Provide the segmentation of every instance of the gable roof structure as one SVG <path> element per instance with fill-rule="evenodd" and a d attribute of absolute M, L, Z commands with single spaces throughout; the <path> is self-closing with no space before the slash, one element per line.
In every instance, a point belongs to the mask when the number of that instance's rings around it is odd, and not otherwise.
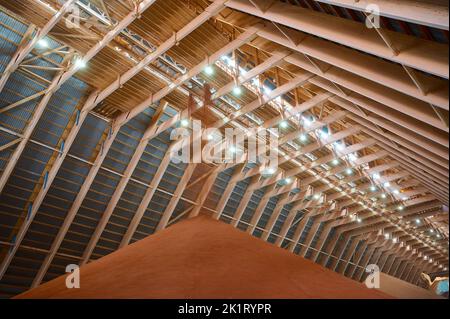
<path fill-rule="evenodd" d="M 140 0 L 91 1 L 87 0 L 0 0 L 0 297 L 11 297 L 64 274 L 66 264 L 87 264 L 201 211 L 357 281 L 363 280 L 365 265 L 375 263 L 389 275 L 420 285 L 420 273 L 448 272 L 448 4 L 439 0 L 369 1 L 380 8 L 380 19 L 372 19 L 366 1 L 260 0 Z M 207 88 L 211 91 L 210 115 L 197 112 L 192 115 L 222 130 L 235 127 L 245 132 L 253 128 L 278 129 L 279 167 L 269 174 L 257 163 L 172 163 L 171 154 L 180 144 L 171 140 L 171 132 L 190 114 L 189 103 L 201 105 Z"/>

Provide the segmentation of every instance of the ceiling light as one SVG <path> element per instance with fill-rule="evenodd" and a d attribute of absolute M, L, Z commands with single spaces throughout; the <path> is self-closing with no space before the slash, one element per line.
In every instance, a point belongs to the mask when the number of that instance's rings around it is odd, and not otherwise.
<path fill-rule="evenodd" d="M 81 58 L 77 58 L 79 59 L 76 59 L 74 64 L 76 69 L 82 69 L 86 67 L 86 62 Z"/>
<path fill-rule="evenodd" d="M 396 189 L 397 190 L 392 191 L 395 192 L 393 193 L 397 195 L 400 194 L 400 191 Z"/>
<path fill-rule="evenodd" d="M 49 44 L 47 40 L 45 39 L 40 39 L 37 43 L 37 45 L 41 48 L 48 48 L 49 46 Z"/>
<path fill-rule="evenodd" d="M 372 185 L 370 188 L 371 191 L 374 192 L 377 190 L 376 186 Z"/>
<path fill-rule="evenodd" d="M 234 61 L 229 57 L 227 56 L 222 56 L 221 59 L 222 60 L 230 67 L 234 67 L 235 65 Z"/>
<path fill-rule="evenodd" d="M 204 72 L 208 75 L 213 75 L 214 73 L 214 68 L 211 66 L 209 65 L 205 67 Z"/>
<path fill-rule="evenodd" d="M 387 196 L 387 195 L 383 193 L 382 195 L 381 193 L 381 198 L 385 199 Z"/>
<path fill-rule="evenodd" d="M 380 174 L 379 173 L 375 173 L 371 176 L 374 177 L 372 178 L 376 180 L 380 178 Z"/>
<path fill-rule="evenodd" d="M 300 140 L 303 142 L 307 140 L 307 135 L 305 134 L 301 134 L 300 136 Z"/>
<path fill-rule="evenodd" d="M 190 123 L 188 119 L 183 119 L 180 121 L 180 125 L 184 127 L 185 127 L 189 126 L 189 122 Z"/>
<path fill-rule="evenodd" d="M 415 220 L 416 224 L 420 224 L 420 222 L 421 224 L 420 219 L 417 219 Z"/>
<path fill-rule="evenodd" d="M 345 146 L 343 143 L 336 143 L 336 149 L 341 151 L 344 150 Z"/>
<path fill-rule="evenodd" d="M 263 90 L 266 95 L 270 95 L 272 92 L 273 91 L 269 88 L 268 87 L 264 87 Z"/>
<path fill-rule="evenodd" d="M 320 134 L 321 138 L 324 139 L 328 138 L 329 136 L 328 132 L 326 132 L 322 130 L 321 129 Z"/>
<path fill-rule="evenodd" d="M 432 229 L 430 229 L 430 233 L 434 233 L 434 230 Z"/>
<path fill-rule="evenodd" d="M 384 235 L 385 239 L 389 239 L 390 235 L 389 237 L 389 234 L 386 234 Z"/>
<path fill-rule="evenodd" d="M 321 195 L 320 194 L 316 194 L 312 197 L 317 200 L 320 199 Z"/>
<path fill-rule="evenodd" d="M 350 175 L 354 172 L 353 171 L 351 168 L 347 168 L 346 170 L 346 174 L 349 175 Z"/>
<path fill-rule="evenodd" d="M 237 96 L 238 96 L 242 94 L 242 88 L 239 86 L 237 86 L 233 88 L 233 94 Z"/>
<path fill-rule="evenodd" d="M 279 126 L 282 128 L 287 128 L 288 126 L 288 122 L 287 121 L 284 121 L 280 122 Z"/>
<path fill-rule="evenodd" d="M 358 223 L 362 223 L 362 219 L 359 217 L 358 216 L 357 221 Z"/>
<path fill-rule="evenodd" d="M 209 140 L 210 141 L 214 139 L 214 136 L 212 134 L 208 134 L 210 135 L 207 135 L 207 140 Z"/>
<path fill-rule="evenodd" d="M 337 166 L 339 164 L 339 160 L 338 159 L 334 159 L 332 162 L 333 165 Z"/>
<path fill-rule="evenodd" d="M 265 174 L 271 175 L 275 173 L 276 169 L 275 171 L 275 168 L 269 167 L 271 168 L 267 168 L 265 171 Z"/>
<path fill-rule="evenodd" d="M 391 184 L 389 182 L 385 182 L 383 186 L 386 187 L 384 188 L 390 187 Z"/>
<path fill-rule="evenodd" d="M 355 154 L 349 154 L 348 157 L 351 162 L 355 162 L 358 158 Z"/>
<path fill-rule="evenodd" d="M 309 119 L 305 117 L 304 116 L 303 121 L 304 126 L 308 127 L 311 126 L 312 122 L 314 121 Z"/>
<path fill-rule="evenodd" d="M 284 180 L 286 184 L 290 184 L 292 181 L 292 179 L 288 177 L 289 178 L 285 178 L 285 180 Z"/>
<path fill-rule="evenodd" d="M 405 206 L 402 205 L 398 206 L 398 210 L 402 211 L 403 209 L 404 211 L 404 207 Z"/>

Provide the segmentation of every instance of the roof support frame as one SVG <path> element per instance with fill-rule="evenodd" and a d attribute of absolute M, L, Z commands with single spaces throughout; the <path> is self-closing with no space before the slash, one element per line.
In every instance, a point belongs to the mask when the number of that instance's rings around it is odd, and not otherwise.
<path fill-rule="evenodd" d="M 24 138 L 18 146 L 4 170 L 0 180 L 0 193 L 1 193 L 15 166 L 15 164 L 22 153 L 26 144 L 40 119 L 48 103 L 55 92 L 69 79 L 78 71 L 78 66 L 74 63 L 72 63 L 67 70 L 57 75 L 48 88 L 42 99 L 35 109 L 32 117 L 24 133 Z M 86 64 L 91 59 L 99 52 L 125 28 L 135 20 L 137 16 L 153 4 L 157 0 L 144 0 L 139 5 L 136 11 L 131 12 L 98 42 L 84 55 L 83 60 Z M 97 98 L 89 99 L 86 101 L 93 104 Z M 88 107 L 83 107 L 83 110 L 91 111 Z"/>
<path fill-rule="evenodd" d="M 433 60 L 423 58 L 428 48 L 429 43 L 423 40 L 416 43 L 415 52 L 409 52 L 406 50 L 399 50 L 398 54 L 393 56 L 390 49 L 386 47 L 383 41 L 379 41 L 378 34 L 365 32 L 365 25 L 352 21 L 305 9 L 300 7 L 285 3 L 279 2 L 263 13 L 259 11 L 247 0 L 231 0 L 226 3 L 227 7 L 277 23 L 307 33 L 315 35 L 327 40 L 352 48 L 362 50 L 369 54 L 375 55 L 380 57 L 400 64 L 409 66 L 441 77 L 448 78 L 448 71 L 445 62 L 445 56 L 449 53 L 444 51 L 444 46 L 437 45 L 435 50 L 436 54 Z M 397 47 L 408 47 L 408 43 L 413 40 L 418 40 L 408 36 L 390 31 L 386 31 L 386 33 L 392 41 L 397 44 Z M 363 33 L 366 35 L 365 40 L 358 36 Z M 441 63 L 441 71 L 437 67 Z M 333 24 L 333 28 L 328 27 Z"/>
<path fill-rule="evenodd" d="M 53 28 L 64 16 L 71 8 L 75 1 L 76 0 L 67 0 L 58 11 L 45 25 L 42 29 L 38 30 L 35 36 L 28 40 L 35 28 L 31 25 L 25 34 L 23 41 L 9 63 L 6 67 L 0 79 L 0 92 L 2 91 L 9 77 L 19 66 L 26 57 L 30 54 L 37 43 L 46 36 Z"/>

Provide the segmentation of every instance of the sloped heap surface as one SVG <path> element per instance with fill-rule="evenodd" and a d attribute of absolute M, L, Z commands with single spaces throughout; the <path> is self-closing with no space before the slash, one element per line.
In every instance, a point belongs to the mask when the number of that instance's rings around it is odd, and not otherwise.
<path fill-rule="evenodd" d="M 373 289 L 367 289 L 364 285 L 349 279 L 296 255 L 251 236 L 228 225 L 205 216 L 183 221 L 167 229 L 86 265 L 81 268 L 81 287 L 77 289 L 66 289 L 64 275 L 18 296 L 20 298 L 390 298 L 389 296 Z"/>

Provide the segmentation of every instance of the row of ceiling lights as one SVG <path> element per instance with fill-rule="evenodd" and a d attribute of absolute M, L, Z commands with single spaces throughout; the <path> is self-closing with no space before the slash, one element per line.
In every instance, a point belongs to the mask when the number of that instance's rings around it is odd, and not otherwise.
<path fill-rule="evenodd" d="M 76 69 L 82 69 L 86 67 L 86 63 L 83 59 L 78 57 L 73 62 Z M 43 49 L 48 49 L 50 45 L 47 39 L 43 38 L 38 41 L 37 44 L 38 48 Z M 236 86 L 232 89 L 232 93 L 236 96 L 240 96 L 243 91 L 241 86 Z M 212 75 L 215 73 L 213 66 L 208 65 L 204 70 L 207 75 Z M 304 126 L 308 127 L 314 122 L 314 118 L 310 119 L 303 117 L 303 122 Z M 279 128 L 285 129 L 289 127 L 288 121 L 284 120 L 279 123 Z M 300 141 L 304 142 L 308 140 L 307 134 L 303 133 L 299 137 Z M 189 120 L 185 119 L 181 119 L 181 125 L 185 127 L 189 126 Z M 328 137 L 328 133 L 321 130 L 319 135 L 324 139 Z M 228 64 L 232 66 L 234 62 L 227 57 L 223 57 L 222 60 L 225 60 Z M 265 172 L 271 175 L 275 173 L 276 169 L 270 168 Z M 353 172 L 353 168 L 346 168 L 346 175 L 351 175 Z M 271 89 L 264 87 L 263 90 L 266 95 L 271 94 Z M 337 143 L 336 147 L 341 150 L 346 147 L 341 143 Z M 292 182 L 292 178 L 285 178 L 283 183 L 289 184 Z M 332 164 L 336 166 L 341 162 L 337 158 L 332 161 Z M 236 153 L 239 149 L 232 147 L 228 150 L 232 153 Z M 356 216 L 355 220 L 360 223 L 363 222 L 361 218 Z M 318 199 L 322 196 L 316 193 L 313 198 Z M 399 211 L 404 209 L 404 205 L 399 205 L 398 207 Z M 379 179 L 379 174 L 374 174 L 373 179 Z M 401 192 L 395 189 L 392 192 L 397 195 Z M 389 182 L 384 184 L 385 189 L 390 186 Z M 371 191 L 376 191 L 376 186 L 371 186 Z M 386 199 L 386 194 L 382 193 L 381 197 Z M 208 136 L 208 139 L 212 139 L 212 136 Z"/>
<path fill-rule="evenodd" d="M 314 118 L 310 119 L 303 117 L 303 125 L 308 128 L 314 122 Z M 242 94 L 242 90 L 240 86 L 235 86 L 232 91 L 234 95 L 238 96 Z M 205 69 L 205 73 L 210 76 L 214 74 L 214 68 L 211 66 L 207 66 Z M 289 127 L 289 124 L 287 120 L 284 120 L 279 123 L 279 128 L 285 129 Z M 305 142 L 308 140 L 307 133 L 302 133 L 299 137 L 300 141 Z M 325 139 L 329 136 L 328 132 L 320 130 L 320 137 Z M 343 150 L 346 146 L 342 143 L 335 143 L 337 150 Z M 356 215 L 351 216 L 351 218 L 359 223 L 362 223 L 363 219 Z M 271 175 L 277 171 L 273 168 L 268 168 L 265 172 L 266 174 Z M 392 188 L 391 192 L 395 195 L 400 195 L 401 191 L 400 189 Z M 381 186 L 390 191 L 391 183 L 390 182 L 386 182 Z M 358 158 L 353 154 L 349 154 L 349 160 L 353 162 Z M 351 175 L 353 172 L 353 168 L 347 168 L 345 171 L 347 175 Z M 379 173 L 376 173 L 372 176 L 374 180 L 379 180 L 381 177 Z M 289 177 L 284 179 L 284 184 L 289 184 L 293 181 Z M 332 162 L 333 165 L 336 166 L 340 163 L 339 159 L 335 158 Z M 369 188 L 373 192 L 377 191 L 377 186 L 373 185 Z M 400 211 L 404 210 L 405 206 L 401 204 L 396 208 Z M 228 57 L 225 58 L 221 58 L 227 60 L 229 64 L 233 65 L 234 63 L 232 60 L 231 63 Z M 318 199 L 322 196 L 319 194 L 315 194 L 313 198 Z M 380 197 L 384 199 L 388 196 L 384 193 L 382 193 Z M 400 199 L 403 201 L 409 199 L 405 196 Z M 236 153 L 237 149 L 236 148 L 232 148 L 231 151 Z M 265 91 L 265 93 L 269 94 L 270 90 Z M 439 264 L 439 268 L 442 268 L 443 266 Z M 438 238 L 442 237 L 438 233 Z M 444 270 L 448 270 L 445 267 Z"/>

